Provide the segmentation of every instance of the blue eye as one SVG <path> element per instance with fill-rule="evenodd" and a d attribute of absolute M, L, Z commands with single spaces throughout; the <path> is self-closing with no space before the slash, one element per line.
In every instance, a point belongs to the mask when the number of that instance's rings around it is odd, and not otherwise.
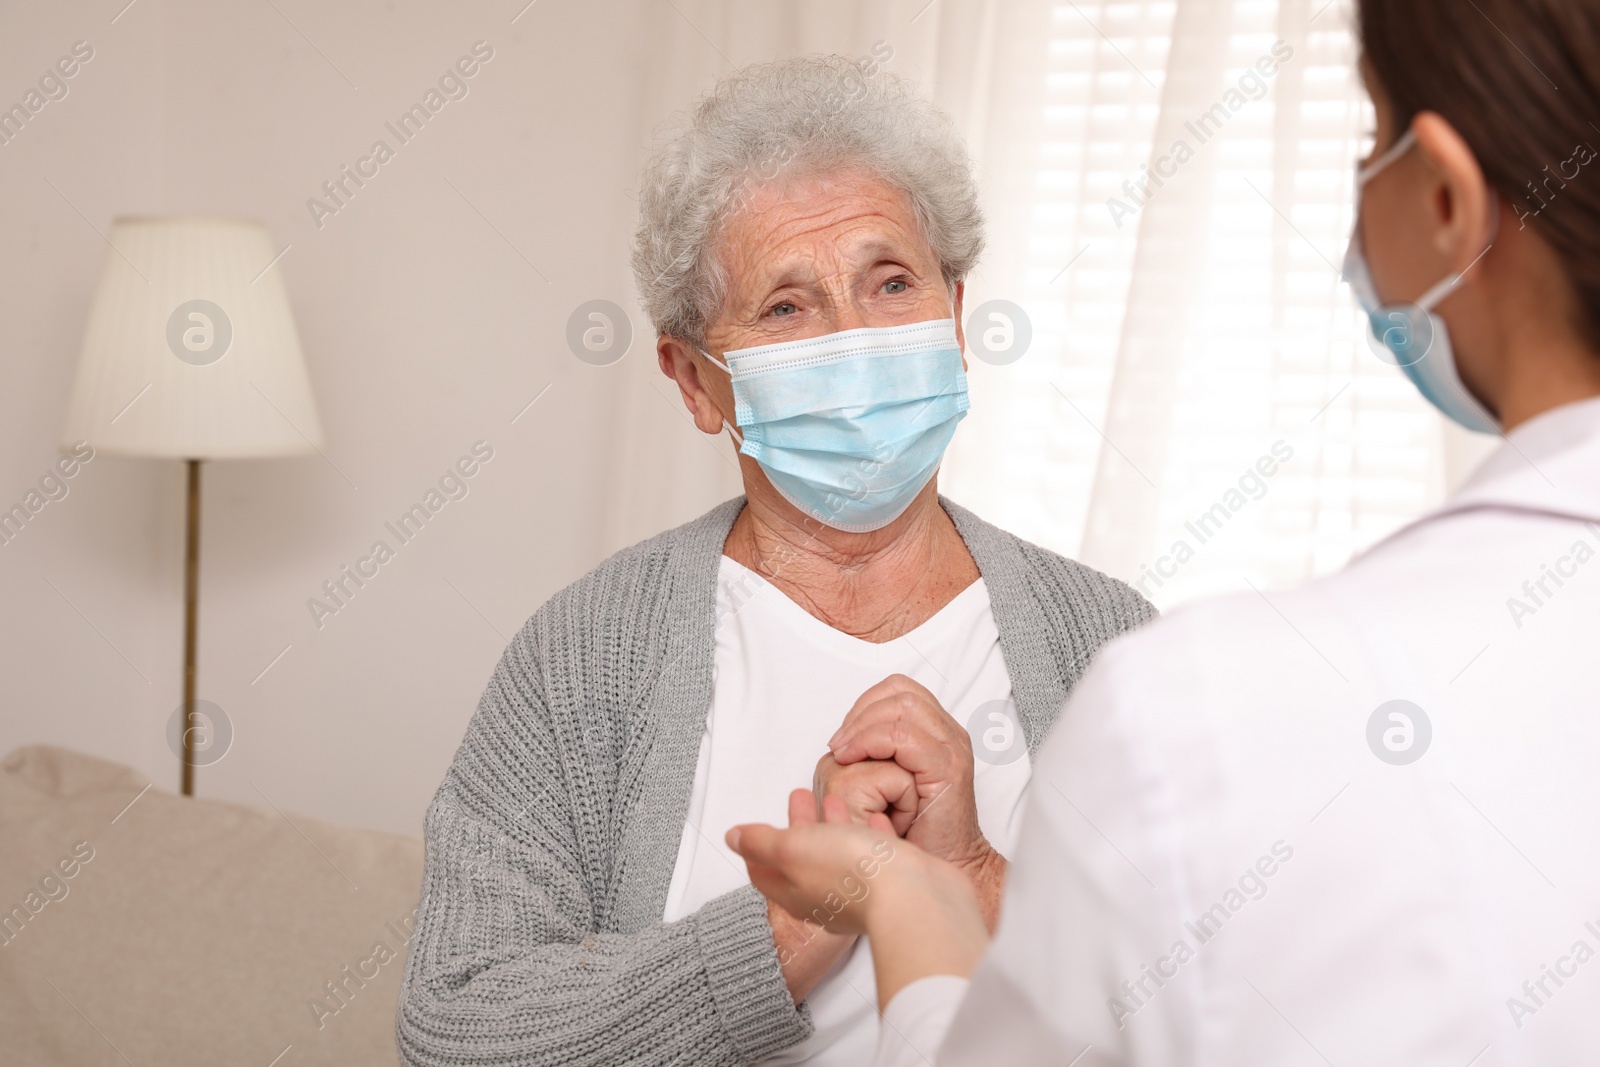
<path fill-rule="evenodd" d="M 784 302 L 774 306 L 769 313 L 776 316 L 785 316 L 794 314 L 799 309 L 792 303 L 788 302 Z"/>
<path fill-rule="evenodd" d="M 886 293 L 898 293 L 906 291 L 908 286 L 905 280 L 901 279 L 893 279 L 886 283 L 883 288 Z"/>

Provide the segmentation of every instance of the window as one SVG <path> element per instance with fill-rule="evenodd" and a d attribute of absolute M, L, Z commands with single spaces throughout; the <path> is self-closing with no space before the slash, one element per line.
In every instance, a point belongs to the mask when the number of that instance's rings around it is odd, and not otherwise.
<path fill-rule="evenodd" d="M 1332 570 L 1438 501 L 1444 487 L 1440 422 L 1398 371 L 1373 355 L 1339 269 L 1352 221 L 1353 172 L 1372 118 L 1353 66 L 1355 49 L 1342 7 L 1288 0 L 1125 1 L 1040 5 L 1041 34 L 1016 24 L 997 31 L 996 79 L 975 142 L 992 233 L 986 264 L 968 284 L 967 313 L 996 298 L 1020 304 L 1032 325 L 1032 341 L 1024 357 L 1003 366 L 970 361 L 973 408 L 944 465 L 944 490 L 1005 528 L 1133 583 L 1161 608 L 1211 593 L 1293 584 Z M 1026 19 L 1020 5 L 1000 13 L 1001 22 Z"/>

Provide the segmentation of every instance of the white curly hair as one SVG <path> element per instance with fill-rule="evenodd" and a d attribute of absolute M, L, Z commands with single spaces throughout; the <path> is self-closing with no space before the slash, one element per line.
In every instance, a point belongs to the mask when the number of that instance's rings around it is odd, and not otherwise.
<path fill-rule="evenodd" d="M 876 59 L 854 60 L 835 55 L 820 55 L 748 66 L 716 83 L 684 123 L 656 146 L 645 162 L 640 189 L 640 217 L 631 261 L 641 302 L 658 333 L 702 346 L 705 331 L 725 299 L 727 279 L 714 253 L 716 237 L 754 188 L 795 175 L 863 168 L 906 191 L 923 235 L 938 258 L 945 282 L 952 287 L 973 269 L 984 244 L 984 228 L 971 161 L 951 118 L 916 92 L 910 82 L 881 68 Z"/>

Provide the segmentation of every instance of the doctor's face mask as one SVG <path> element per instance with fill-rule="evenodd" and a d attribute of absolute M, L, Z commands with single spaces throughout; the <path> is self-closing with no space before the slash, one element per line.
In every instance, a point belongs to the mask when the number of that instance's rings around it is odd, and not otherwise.
<path fill-rule="evenodd" d="M 1416 133 L 1409 129 L 1392 146 L 1357 173 L 1355 225 L 1341 272 L 1367 317 L 1378 354 L 1399 366 L 1428 402 L 1453 421 L 1473 432 L 1499 433 L 1499 423 L 1459 378 L 1446 323 L 1431 310 L 1460 284 L 1466 270 L 1452 274 L 1435 284 L 1413 304 L 1385 305 L 1373 282 L 1361 242 L 1360 200 L 1362 188 L 1416 145 Z M 1491 225 L 1497 224 L 1498 212 L 1491 192 Z M 1491 248 L 1495 232 L 1491 231 L 1488 242 L 1473 264 Z"/>
<path fill-rule="evenodd" d="M 896 326 L 859 328 L 805 339 L 725 352 L 724 361 L 702 351 L 707 358 L 730 374 L 734 396 L 736 429 L 725 422 L 743 454 L 756 460 L 780 495 L 808 516 L 843 532 L 866 532 L 882 528 L 901 515 L 934 476 L 956 427 L 969 408 L 967 385 L 954 319 L 941 319 Z"/>

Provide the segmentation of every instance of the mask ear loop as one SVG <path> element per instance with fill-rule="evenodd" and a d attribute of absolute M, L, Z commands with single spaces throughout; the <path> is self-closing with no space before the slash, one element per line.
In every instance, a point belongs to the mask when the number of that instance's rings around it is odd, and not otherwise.
<path fill-rule="evenodd" d="M 1366 166 L 1359 169 L 1356 178 L 1358 187 L 1364 185 L 1411 149 L 1417 141 L 1417 136 L 1413 127 L 1408 129 L 1391 147 Z"/>
<path fill-rule="evenodd" d="M 1498 234 L 1499 218 L 1499 205 L 1497 192 L 1492 187 L 1489 191 L 1489 200 L 1491 216 L 1491 226 L 1483 250 L 1464 269 L 1442 280 L 1422 295 L 1415 303 L 1417 307 L 1431 313 L 1434 307 L 1458 287 L 1462 282 L 1466 273 L 1492 249 L 1494 241 Z"/>
<path fill-rule="evenodd" d="M 1490 188 L 1491 228 L 1484 247 L 1477 257 L 1460 272 L 1450 275 L 1432 287 L 1414 302 L 1414 306 L 1431 313 L 1433 308 L 1460 285 L 1466 272 L 1487 254 L 1498 234 L 1499 218 L 1497 192 Z M 1408 129 L 1393 145 L 1365 167 L 1357 171 L 1356 181 L 1358 190 L 1411 149 L 1418 142 L 1414 126 Z M 1359 221 L 1355 232 L 1359 238 Z"/>
<path fill-rule="evenodd" d="M 732 371 L 729 366 L 703 349 L 698 349 L 701 355 L 710 362 L 727 373 L 732 377 Z M 723 426 L 731 435 L 742 451 L 744 444 L 744 439 L 736 427 L 731 424 L 724 418 L 722 422 Z"/>
<path fill-rule="evenodd" d="M 1382 305 L 1365 259 L 1364 244 L 1361 234 L 1361 196 L 1365 185 L 1415 146 L 1417 139 L 1413 126 L 1409 128 L 1384 152 L 1365 166 L 1356 168 L 1355 178 L 1356 212 L 1345 263 L 1339 273 L 1342 279 L 1355 290 L 1358 302 L 1369 316 Z"/>
<path fill-rule="evenodd" d="M 1499 218 L 1499 204 L 1497 191 L 1490 187 L 1489 194 L 1489 203 L 1491 214 L 1491 225 L 1483 249 L 1462 271 L 1453 274 L 1442 280 L 1418 298 L 1414 305 L 1430 318 L 1435 314 L 1433 308 L 1460 286 L 1466 274 L 1492 249 L 1494 241 L 1498 234 Z M 1501 437 L 1506 438 L 1498 417 L 1461 382 L 1458 369 L 1451 369 L 1449 376 L 1454 381 L 1447 383 L 1447 387 L 1456 392 L 1472 407 L 1477 409 Z"/>

